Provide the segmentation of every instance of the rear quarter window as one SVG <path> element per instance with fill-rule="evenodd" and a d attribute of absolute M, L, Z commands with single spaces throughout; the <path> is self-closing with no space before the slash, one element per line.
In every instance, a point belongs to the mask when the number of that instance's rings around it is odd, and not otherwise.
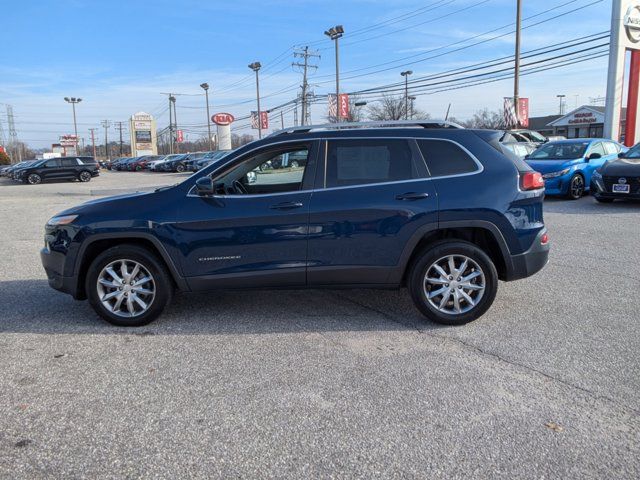
<path fill-rule="evenodd" d="M 471 173 L 479 170 L 479 166 L 474 160 L 466 151 L 456 144 L 448 141 L 440 140 L 417 140 L 418 146 L 424 158 L 430 173 L 434 177 L 456 175 Z"/>

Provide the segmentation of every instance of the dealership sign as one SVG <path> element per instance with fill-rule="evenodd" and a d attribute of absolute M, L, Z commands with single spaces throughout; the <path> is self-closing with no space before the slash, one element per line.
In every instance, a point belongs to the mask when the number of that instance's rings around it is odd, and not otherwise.
<path fill-rule="evenodd" d="M 233 115 L 229 113 L 215 113 L 211 118 L 211 119 L 215 124 L 220 125 L 229 125 L 234 122 L 235 119 Z"/>
<path fill-rule="evenodd" d="M 636 42 L 640 41 L 640 5 L 630 5 L 627 10 L 623 18 L 623 25 L 625 29 L 626 33 L 628 37 L 632 42 Z"/>

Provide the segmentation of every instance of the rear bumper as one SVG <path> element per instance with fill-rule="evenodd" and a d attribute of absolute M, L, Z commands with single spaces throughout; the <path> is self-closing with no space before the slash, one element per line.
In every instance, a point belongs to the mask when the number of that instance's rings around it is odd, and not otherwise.
<path fill-rule="evenodd" d="M 517 280 L 531 276 L 538 272 L 547 264 L 550 247 L 550 241 L 543 245 L 541 241 L 543 235 L 547 233 L 546 228 L 538 233 L 531 247 L 524 253 L 516 255 L 511 255 L 507 262 L 507 271 L 504 280 L 507 281 Z"/>

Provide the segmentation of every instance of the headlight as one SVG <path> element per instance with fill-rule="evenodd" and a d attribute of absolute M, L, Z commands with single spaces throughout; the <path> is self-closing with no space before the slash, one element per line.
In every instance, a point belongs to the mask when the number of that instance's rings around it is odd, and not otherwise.
<path fill-rule="evenodd" d="M 597 170 L 595 170 L 592 175 L 592 178 L 597 179 L 602 179 L 602 175 L 599 169 Z"/>
<path fill-rule="evenodd" d="M 548 173 L 543 175 L 543 178 L 547 179 L 552 178 L 554 178 L 562 176 L 566 174 L 570 171 L 570 168 L 568 168 L 561 170 L 562 171 Z"/>
<path fill-rule="evenodd" d="M 51 218 L 47 223 L 48 226 L 54 226 L 67 225 L 72 223 L 78 216 L 79 215 L 65 215 L 61 216 L 56 216 Z"/>

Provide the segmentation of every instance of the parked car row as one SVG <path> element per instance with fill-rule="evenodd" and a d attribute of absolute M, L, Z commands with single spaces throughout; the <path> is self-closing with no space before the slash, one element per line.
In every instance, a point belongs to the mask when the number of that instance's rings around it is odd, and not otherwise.
<path fill-rule="evenodd" d="M 19 182 L 35 185 L 44 181 L 57 180 L 77 180 L 83 182 L 88 182 L 94 177 L 99 175 L 99 166 L 94 157 L 81 156 L 48 159 L 32 160 L 23 161 L 0 170 L 0 176 L 4 176 Z"/>
<path fill-rule="evenodd" d="M 229 153 L 229 151 L 212 151 L 208 152 L 195 152 L 182 154 L 160 155 L 149 155 L 137 157 L 130 157 L 116 158 L 109 163 L 106 168 L 115 171 L 140 171 L 144 170 L 158 172 L 174 172 L 181 173 L 187 171 L 197 171 Z"/>

